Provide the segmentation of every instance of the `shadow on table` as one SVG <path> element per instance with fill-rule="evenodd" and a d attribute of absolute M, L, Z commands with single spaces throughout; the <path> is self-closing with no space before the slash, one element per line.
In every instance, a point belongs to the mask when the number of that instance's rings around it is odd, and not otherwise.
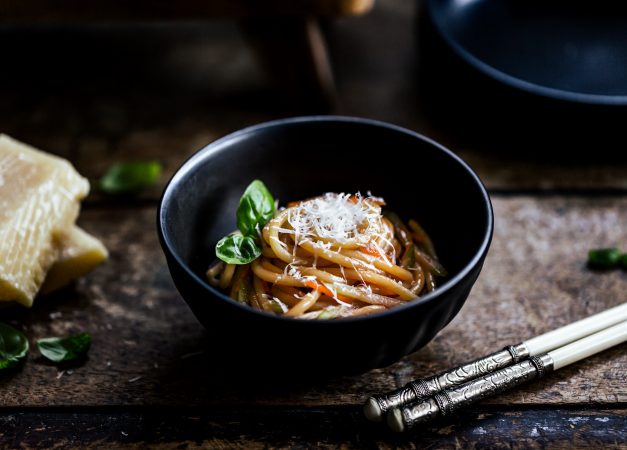
<path fill-rule="evenodd" d="M 295 366 L 291 369 L 284 363 L 279 367 L 272 364 L 271 359 L 263 356 L 265 351 L 280 352 L 280 346 L 270 346 L 266 349 L 260 348 L 258 358 L 243 357 L 231 348 L 220 343 L 223 339 L 205 331 L 200 338 L 191 340 L 184 338 L 177 342 L 175 352 L 181 355 L 178 363 L 169 366 L 162 374 L 161 381 L 179 386 L 186 391 L 191 383 L 202 383 L 208 391 L 217 390 L 221 396 L 231 389 L 239 396 L 246 393 L 265 394 L 284 394 L 290 391 L 296 392 L 301 388 L 311 389 L 314 385 L 330 382 L 344 377 L 339 375 L 317 371 L 307 371 Z M 282 357 L 289 361 L 290 355 L 285 353 Z M 185 379 L 184 385 L 180 384 Z"/>

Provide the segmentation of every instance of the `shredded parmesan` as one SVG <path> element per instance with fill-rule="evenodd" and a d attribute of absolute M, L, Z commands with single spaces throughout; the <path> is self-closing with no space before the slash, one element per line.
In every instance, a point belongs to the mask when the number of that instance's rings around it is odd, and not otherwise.
<path fill-rule="evenodd" d="M 327 193 L 321 196 L 292 205 L 287 209 L 287 224 L 277 229 L 281 233 L 291 236 L 294 242 L 291 262 L 287 264 L 279 278 L 290 277 L 309 282 L 319 283 L 326 287 L 340 307 L 350 307 L 349 303 L 341 301 L 333 283 L 322 283 L 316 276 L 303 274 L 300 270 L 302 264 L 308 265 L 307 261 L 299 260 L 296 255 L 297 246 L 306 242 L 323 251 L 338 251 L 344 249 L 355 249 L 361 246 L 369 246 L 378 252 L 387 261 L 387 256 L 377 241 L 385 239 L 385 228 L 380 206 L 385 204 L 383 199 L 371 196 L 364 197 L 360 194 Z M 366 261 L 359 261 L 362 265 L 373 271 L 379 271 L 374 265 Z M 372 293 L 372 289 L 360 274 L 361 282 L 368 293 Z M 273 236 L 272 239 L 284 248 L 288 248 L 286 242 Z M 313 268 L 316 268 L 318 255 L 314 254 Z M 358 269 L 353 262 L 353 268 L 359 273 Z M 340 267 L 345 279 L 344 267 Z"/>
<path fill-rule="evenodd" d="M 380 204 L 383 200 L 372 197 L 363 197 L 359 194 L 354 195 L 344 194 L 327 193 L 322 196 L 302 202 L 289 210 L 288 222 L 292 227 L 296 241 L 304 240 L 323 241 L 328 247 L 332 245 L 343 246 L 367 245 L 375 236 L 381 235 L 383 226 Z"/>

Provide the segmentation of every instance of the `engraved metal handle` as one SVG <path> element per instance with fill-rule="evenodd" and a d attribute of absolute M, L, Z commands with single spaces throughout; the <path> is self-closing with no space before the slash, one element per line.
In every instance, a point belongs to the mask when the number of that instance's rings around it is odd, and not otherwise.
<path fill-rule="evenodd" d="M 544 374 L 553 370 L 553 359 L 547 354 L 543 354 L 502 369 L 466 383 L 460 386 L 440 391 L 427 400 L 398 408 L 390 411 L 388 415 L 388 423 L 393 430 L 402 431 L 409 429 L 421 423 L 427 422 L 440 417 L 446 417 L 461 407 L 507 390 L 530 380 L 544 376 Z"/>
<path fill-rule="evenodd" d="M 401 388 L 385 394 L 373 396 L 367 401 L 364 411 L 369 419 L 377 421 L 388 411 L 398 407 L 425 399 L 439 392 L 462 384 L 522 360 L 529 356 L 529 350 L 522 342 L 489 355 L 430 377 L 412 381 Z"/>

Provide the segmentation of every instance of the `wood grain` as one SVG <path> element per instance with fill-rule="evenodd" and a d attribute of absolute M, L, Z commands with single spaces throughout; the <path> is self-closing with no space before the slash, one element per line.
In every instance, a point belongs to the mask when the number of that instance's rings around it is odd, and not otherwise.
<path fill-rule="evenodd" d="M 23 329 L 33 342 L 37 338 L 86 330 L 93 334 L 94 342 L 87 361 L 82 366 L 59 369 L 44 362 L 34 350 L 19 371 L 2 373 L 0 380 L 0 404 L 6 407 L 48 405 L 214 405 L 359 405 L 368 395 L 395 388 L 416 377 L 441 370 L 623 302 L 626 272 L 594 273 L 584 267 L 588 247 L 627 244 L 627 231 L 616 224 L 627 222 L 627 199 L 550 197 L 541 199 L 498 197 L 494 199 L 496 219 L 495 237 L 485 267 L 468 301 L 454 321 L 425 348 L 387 368 L 374 370 L 362 376 L 344 377 L 313 383 L 291 383 L 288 388 L 276 382 L 238 383 L 211 350 L 221 343 L 210 341 L 174 288 L 154 232 L 155 210 L 151 207 L 86 208 L 81 217 L 81 226 L 103 239 L 111 253 L 111 260 L 73 287 L 48 298 L 38 298 L 34 310 L 15 309 L 1 312 L 3 319 Z M 510 393 L 490 400 L 493 404 L 553 405 L 627 402 L 625 368 L 627 359 L 623 345 Z"/>
<path fill-rule="evenodd" d="M 541 410 L 537 409 L 515 409 L 506 412 L 489 409 L 475 409 L 464 412 L 456 421 L 447 421 L 404 435 L 395 435 L 383 428 L 366 422 L 358 408 L 314 408 L 304 409 L 282 408 L 263 408 L 214 411 L 167 408 L 114 411 L 92 409 L 77 411 L 15 411 L 0 418 L 0 437 L 7 447 L 38 448 L 55 446 L 65 448 L 156 448 L 160 449 L 181 448 L 303 448 L 305 443 L 316 448 L 362 448 L 401 449 L 432 448 L 444 449 L 477 448 L 537 449 L 544 448 L 587 448 L 594 446 L 617 449 L 626 448 L 627 411 L 623 409 L 600 409 L 596 411 L 572 409 Z"/>
<path fill-rule="evenodd" d="M 165 175 L 155 188 L 128 202 L 92 194 L 80 219 L 81 225 L 104 240 L 111 251 L 111 261 L 69 289 L 38 301 L 33 309 L 0 310 L 0 319 L 26 331 L 33 351 L 21 368 L 0 372 L 0 447 L 159 448 L 377 447 L 384 448 L 626 448 L 627 360 L 625 344 L 463 412 L 461 416 L 401 438 L 363 421 L 359 406 L 368 395 L 398 387 L 415 377 L 430 374 L 625 301 L 626 272 L 592 273 L 584 266 L 587 249 L 614 244 L 627 249 L 627 163 L 622 150 L 608 157 L 601 144 L 586 147 L 586 158 L 570 158 L 571 141 L 557 149 L 540 137 L 531 149 L 516 147 L 518 135 L 499 136 L 490 122 L 480 120 L 477 139 L 469 140 L 455 122 L 430 115 L 448 86 L 443 79 L 425 87 L 423 73 L 430 67 L 418 48 L 433 38 L 420 33 L 423 23 L 416 19 L 416 1 L 380 0 L 371 13 L 357 19 L 331 21 L 324 27 L 340 96 L 337 113 L 374 118 L 408 127 L 444 143 L 470 163 L 493 193 L 496 221 L 495 237 L 484 270 L 461 313 L 427 347 L 393 365 L 358 376 L 287 384 L 264 382 L 243 386 L 213 353 L 219 342 L 211 341 L 173 287 L 154 230 L 155 204 L 167 179 L 195 150 L 230 132 L 263 121 L 310 112 L 285 91 L 274 89 L 236 28 L 218 20 L 209 23 L 84 27 L 1 27 L 0 49 L 8 62 L 0 73 L 0 131 L 71 159 L 82 173 L 95 180 L 115 161 L 156 159 L 164 163 Z M 95 337 L 88 359 L 79 365 L 56 368 L 40 358 L 33 344 L 37 338 L 86 330 Z M 33 1 L 5 3 L 0 20 L 33 21 Z M 73 0 L 56 4 L 57 12 L 43 20 L 62 20 Z M 155 4 L 153 18 L 174 5 Z M 111 14 L 121 13 L 115 2 L 106 5 Z M 177 4 L 181 17 L 194 11 Z M 231 8 L 244 2 L 218 2 Z M 338 6 L 361 3 L 332 1 Z M 286 3 L 279 0 L 261 6 Z"/>

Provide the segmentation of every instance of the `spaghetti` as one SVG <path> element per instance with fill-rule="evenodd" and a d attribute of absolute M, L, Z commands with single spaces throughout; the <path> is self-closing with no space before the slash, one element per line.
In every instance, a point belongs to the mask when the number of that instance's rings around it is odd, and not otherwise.
<path fill-rule="evenodd" d="M 394 213 L 382 211 L 383 199 L 369 196 L 328 193 L 321 196 L 300 202 L 295 202 L 280 210 L 259 231 L 258 241 L 261 247 L 261 255 L 248 264 L 229 264 L 219 260 L 206 271 L 210 284 L 226 292 L 233 299 L 257 309 L 290 317 L 306 319 L 319 319 L 366 315 L 382 311 L 404 303 L 433 290 L 436 286 L 436 279 L 447 274 L 439 262 L 431 239 L 416 221 L 410 220 L 407 225 Z"/>

